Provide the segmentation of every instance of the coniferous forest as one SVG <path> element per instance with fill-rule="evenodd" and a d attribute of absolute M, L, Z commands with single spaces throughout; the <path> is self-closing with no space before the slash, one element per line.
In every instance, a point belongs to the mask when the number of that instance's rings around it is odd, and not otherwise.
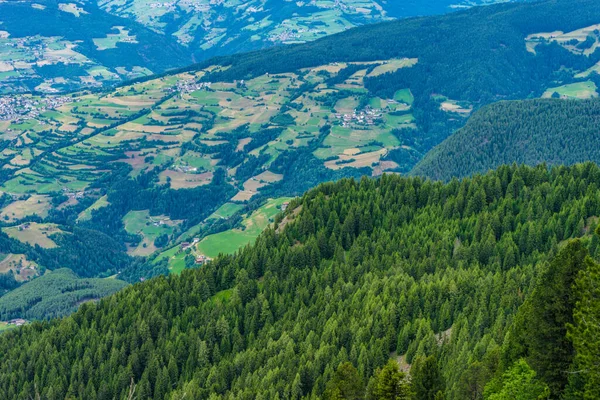
<path fill-rule="evenodd" d="M 71 316 L 48 322 L 40 322 L 0 335 L 0 397 L 15 399 L 43 398 L 266 399 L 479 399 L 598 398 L 600 373 L 597 365 L 600 306 L 598 253 L 600 238 L 595 232 L 600 211 L 600 167 L 588 162 L 570 167 L 503 166 L 485 175 L 442 183 L 385 175 L 379 179 L 344 180 L 323 184 L 291 203 L 285 214 L 252 245 L 235 255 L 220 257 L 200 269 L 184 271 L 180 276 L 159 277 L 129 287 L 95 304 L 85 304 Z"/>
<path fill-rule="evenodd" d="M 501 165 L 513 163 L 535 165 L 544 162 L 555 165 L 567 165 L 587 161 L 600 162 L 600 149 L 597 132 L 600 121 L 600 103 L 599 99 L 581 100 L 536 99 L 521 101 L 499 102 L 485 107 L 475 113 L 465 126 L 427 154 L 422 161 L 416 165 L 410 174 L 448 181 L 454 177 L 464 177 L 477 173 L 484 173 Z"/>

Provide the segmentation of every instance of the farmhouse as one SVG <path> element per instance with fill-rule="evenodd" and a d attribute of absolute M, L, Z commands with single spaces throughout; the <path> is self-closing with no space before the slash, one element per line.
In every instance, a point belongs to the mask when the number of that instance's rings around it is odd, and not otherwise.
<path fill-rule="evenodd" d="M 198 265 L 202 265 L 211 260 L 211 259 L 203 255 L 198 255 L 195 259 L 195 263 Z"/>

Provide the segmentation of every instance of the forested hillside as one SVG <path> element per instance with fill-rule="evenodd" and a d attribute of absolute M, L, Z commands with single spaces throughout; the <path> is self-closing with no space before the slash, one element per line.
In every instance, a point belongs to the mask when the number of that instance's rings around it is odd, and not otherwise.
<path fill-rule="evenodd" d="M 187 46 L 191 54 L 195 54 L 198 58 L 263 48 L 275 44 L 305 42 L 361 25 L 374 23 L 392 19 L 446 13 L 458 8 L 467 8 L 476 5 L 489 4 L 503 0 L 413 0 L 391 1 L 357 0 L 325 0 L 306 2 L 295 2 L 280 0 L 247 0 L 243 2 L 232 1 L 158 2 L 149 3 L 144 0 L 94 0 L 100 7 L 110 13 L 136 21 Z"/>
<path fill-rule="evenodd" d="M 16 289 L 0 298 L 0 319 L 9 320 L 14 318 L 37 319 L 48 319 L 61 317 L 73 312 L 83 303 L 87 301 L 94 301 L 123 289 L 128 284 L 117 279 L 105 278 L 80 279 L 74 272 L 68 269 L 59 269 L 48 273 Z"/>
<path fill-rule="evenodd" d="M 262 228 L 270 224 L 277 207 L 254 224 L 253 213 L 272 203 L 283 209 L 285 200 L 321 183 L 347 177 L 378 176 L 386 172 L 407 173 L 429 150 L 465 124 L 473 112 L 496 100 L 544 96 L 573 97 L 597 97 L 600 44 L 600 3 L 589 0 L 550 0 L 476 8 L 447 15 L 410 19 L 362 27 L 307 44 L 287 46 L 269 50 L 213 59 L 187 69 L 142 79 L 107 90 L 73 92 L 66 95 L 14 95 L 0 98 L 0 131 L 7 133 L 0 142 L 0 230 L 23 247 L 0 241 L 0 252 L 9 260 L 0 265 L 5 291 L 48 270 L 69 267 L 82 278 L 104 277 L 116 274 L 129 282 L 202 264 L 203 257 L 236 250 L 235 245 L 207 249 L 217 234 L 235 230 L 239 244 L 251 243 Z M 88 20 L 93 35 L 79 45 L 91 59 L 118 61 L 147 32 L 140 26 L 109 28 L 116 16 L 100 13 L 105 20 L 95 23 L 87 8 L 60 2 L 38 6 L 22 3 L 10 13 L 3 13 L 3 39 L 9 44 L 27 34 L 17 18 L 32 6 L 34 22 L 57 7 L 61 29 L 74 41 L 81 24 L 71 30 L 69 25 Z M 145 47 L 141 53 L 131 52 L 137 63 L 151 53 L 163 64 L 176 60 Z M 580 140 L 569 155 L 560 154 L 566 162 L 586 160 L 577 156 Z M 578 125 L 591 127 L 596 123 L 594 115 L 577 117 Z M 53 56 L 76 49 L 64 43 L 50 49 Z M 48 34 L 41 25 L 38 35 Z M 94 37 L 107 30 L 106 37 Z"/>
<path fill-rule="evenodd" d="M 94 88 L 113 85 L 121 81 L 161 72 L 174 67 L 181 67 L 218 55 L 225 55 L 285 44 L 307 42 L 362 25 L 419 15 L 439 14 L 451 11 L 451 5 L 466 7 L 500 0 L 457 0 L 400 1 L 380 2 L 372 0 L 324 0 L 317 2 L 293 2 L 280 0 L 204 1 L 92 0 L 40 0 L 36 1 L 0 1 L 0 94 L 35 91 L 46 93 L 63 92 L 79 88 Z"/>
<path fill-rule="evenodd" d="M 600 167 L 590 163 L 568 167 L 502 167 L 485 175 L 446 184 L 387 175 L 379 179 L 346 180 L 324 184 L 291 203 L 277 228 L 265 230 L 256 243 L 234 256 L 221 257 L 199 269 L 185 271 L 179 276 L 159 277 L 130 287 L 95 304 L 87 304 L 65 319 L 38 323 L 0 336 L 0 397 L 5 398 L 125 398 L 132 393 L 138 399 L 225 398 L 253 399 L 304 398 L 434 399 L 512 399 L 516 389 L 534 399 L 549 394 L 597 397 L 597 326 L 586 325 L 598 317 L 598 292 L 593 283 L 600 267 L 586 254 L 598 255 L 600 239 L 592 233 L 600 211 Z M 410 384 L 396 363 L 397 359 L 411 374 Z"/>
<path fill-rule="evenodd" d="M 434 179 L 449 180 L 455 177 L 464 177 L 494 169 L 503 164 L 512 163 L 534 165 L 545 162 L 552 165 L 569 165 L 580 162 L 589 161 L 600 162 L 600 137 L 598 130 L 600 123 L 600 100 L 570 100 L 540 99 L 533 100 L 494 103 L 480 110 L 473 115 L 465 126 L 427 154 L 411 171 L 412 175 L 424 176 Z"/>

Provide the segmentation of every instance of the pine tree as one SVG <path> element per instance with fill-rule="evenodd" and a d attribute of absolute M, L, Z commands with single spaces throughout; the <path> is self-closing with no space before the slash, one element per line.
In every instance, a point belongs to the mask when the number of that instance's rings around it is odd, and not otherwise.
<path fill-rule="evenodd" d="M 520 359 L 502 375 L 501 379 L 491 382 L 485 389 L 485 400 L 541 400 L 550 398 L 550 389 L 545 383 L 537 379 L 535 371 L 529 366 L 525 360 Z"/>
<path fill-rule="evenodd" d="M 574 287 L 575 295 L 577 300 L 574 312 L 573 323 L 568 325 L 568 337 L 572 340 L 576 355 L 572 373 L 581 377 L 577 377 L 583 387 L 576 393 L 580 399 L 600 399 L 600 278 L 600 265 L 588 257 L 586 261 L 586 267 L 580 274 Z M 577 388 L 571 388 L 572 393 Z"/>
<path fill-rule="evenodd" d="M 411 368 L 411 386 L 414 397 L 415 400 L 435 400 L 439 393 L 443 393 L 445 389 L 443 378 L 441 374 L 437 360 L 435 356 L 432 355 L 427 357 L 418 357 L 414 362 Z"/>
<path fill-rule="evenodd" d="M 575 305 L 575 297 L 571 289 L 579 272 L 583 267 L 587 252 L 580 240 L 574 240 L 567 244 L 557 255 L 550 264 L 546 272 L 542 275 L 538 284 L 529 298 L 519 311 L 505 348 L 505 363 L 524 357 L 540 378 L 548 384 L 554 396 L 558 396 L 567 384 L 568 376 L 566 372 L 570 369 L 574 352 L 573 344 L 567 338 L 567 325 L 573 323 L 573 312 Z"/>
<path fill-rule="evenodd" d="M 377 370 L 374 376 L 369 383 L 367 390 L 367 399 L 372 400 L 406 400 L 411 399 L 410 384 L 405 373 L 400 371 L 397 362 L 390 359 L 383 368 Z"/>
<path fill-rule="evenodd" d="M 361 378 L 355 367 L 350 362 L 346 362 L 339 365 L 331 380 L 327 384 L 326 389 L 323 397 L 330 400 L 337 399 L 358 400 L 364 398 L 364 386 Z"/>

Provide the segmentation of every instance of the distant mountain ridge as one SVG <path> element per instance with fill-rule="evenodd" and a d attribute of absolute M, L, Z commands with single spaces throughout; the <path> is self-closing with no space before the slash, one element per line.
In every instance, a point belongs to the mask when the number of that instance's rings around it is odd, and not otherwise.
<path fill-rule="evenodd" d="M 403 3 L 347 0 L 304 3 L 279 0 L 254 0 L 249 2 L 189 0 L 166 2 L 143 0 L 80 1 L 76 0 L 40 0 L 36 2 L 28 1 L 0 1 L 0 94 L 35 91 L 46 93 L 63 92 L 79 88 L 95 88 L 112 85 L 124 80 L 160 73 L 175 67 L 181 67 L 215 56 L 260 49 L 276 45 L 310 41 L 357 26 L 413 15 L 432 14 L 451 11 L 448 0 L 431 0 L 423 3 L 411 1 Z"/>
<path fill-rule="evenodd" d="M 95 88 L 105 85 L 115 84 L 121 81 L 160 72 L 193 62 L 185 48 L 170 38 L 155 32 L 135 22 L 106 13 L 93 4 L 46 0 L 37 2 L 23 1 L 0 2 L 0 94 L 27 91 L 52 92 L 65 91 L 83 87 Z"/>

